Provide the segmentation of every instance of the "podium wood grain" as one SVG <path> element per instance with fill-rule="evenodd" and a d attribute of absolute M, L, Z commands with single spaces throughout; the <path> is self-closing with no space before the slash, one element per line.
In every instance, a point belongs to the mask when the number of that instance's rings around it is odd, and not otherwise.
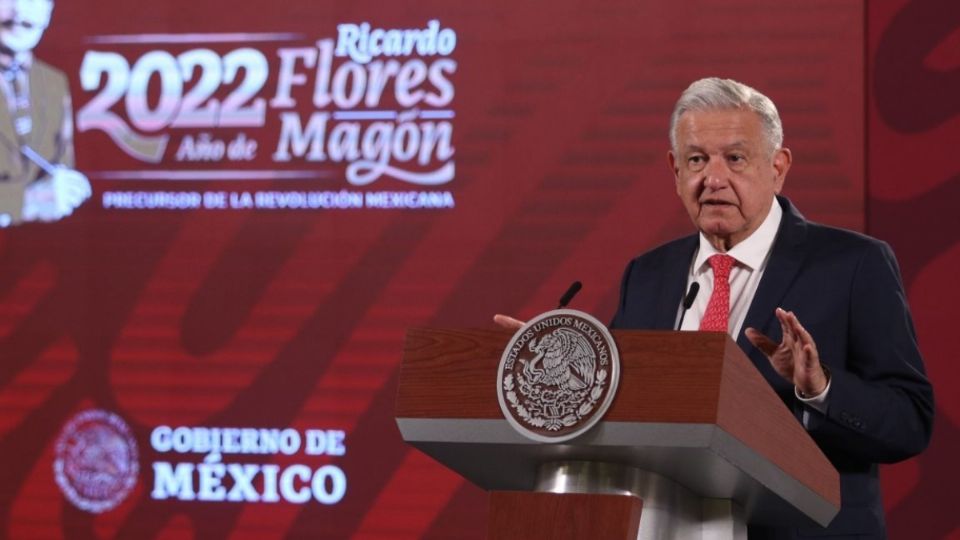
<path fill-rule="evenodd" d="M 652 331 L 612 331 L 620 353 L 621 377 L 617 394 L 601 423 L 590 432 L 603 434 L 593 437 L 589 434 L 541 452 L 545 459 L 590 453 L 579 450 L 626 426 L 672 426 L 670 433 L 693 433 L 702 426 L 718 428 L 726 435 L 712 435 L 711 452 L 722 462 L 730 459 L 730 452 L 739 452 L 739 456 L 757 455 L 764 464 L 757 471 L 780 486 L 781 497 L 808 491 L 788 484 L 793 480 L 808 489 L 821 515 L 829 513 L 825 508 L 840 506 L 839 476 L 797 420 L 735 343 L 725 333 Z M 436 329 L 412 328 L 407 333 L 395 415 L 399 420 L 504 421 L 497 399 L 497 374 L 500 358 L 513 333 L 497 329 Z M 484 459 L 490 451 L 505 451 L 496 460 L 518 451 L 533 456 L 525 447 L 502 443 L 474 448 L 469 460 Z M 653 456 L 654 464 L 669 462 L 654 450 L 623 451 L 607 446 L 604 454 L 628 462 L 635 456 Z M 761 503 L 755 512 L 748 508 L 756 517 L 766 511 Z M 784 484 L 779 478 L 793 479 Z M 749 490 L 756 494 L 756 483 Z"/>

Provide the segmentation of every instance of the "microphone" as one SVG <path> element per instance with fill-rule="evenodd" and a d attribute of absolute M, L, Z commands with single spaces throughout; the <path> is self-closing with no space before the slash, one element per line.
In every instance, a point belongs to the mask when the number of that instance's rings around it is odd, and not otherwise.
<path fill-rule="evenodd" d="M 699 291 L 700 287 L 697 281 L 692 282 L 688 291 L 682 301 L 682 310 L 680 319 L 675 330 L 680 330 L 686 313 L 692 305 Z"/>
<path fill-rule="evenodd" d="M 569 287 L 566 291 L 561 297 L 557 309 L 561 309 L 567 306 L 576 294 L 580 291 L 582 287 L 582 283 L 579 281 L 574 281 Z"/>

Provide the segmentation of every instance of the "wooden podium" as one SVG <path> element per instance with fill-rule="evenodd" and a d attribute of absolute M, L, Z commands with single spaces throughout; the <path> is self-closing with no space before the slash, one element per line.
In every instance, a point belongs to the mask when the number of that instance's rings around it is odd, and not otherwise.
<path fill-rule="evenodd" d="M 726 334 L 702 332 L 612 331 L 620 353 L 621 378 L 615 399 L 602 421 L 580 437 L 558 444 L 541 444 L 520 435 L 505 419 L 497 402 L 497 365 L 512 333 L 504 330 L 409 329 L 403 355 L 395 417 L 404 440 L 491 493 L 489 538 L 727 538 L 746 538 L 745 523 L 801 527 L 828 524 L 840 508 L 839 474 L 745 355 Z M 598 535 L 598 527 L 617 526 Z M 537 524 L 529 531 L 518 529 L 526 524 Z"/>

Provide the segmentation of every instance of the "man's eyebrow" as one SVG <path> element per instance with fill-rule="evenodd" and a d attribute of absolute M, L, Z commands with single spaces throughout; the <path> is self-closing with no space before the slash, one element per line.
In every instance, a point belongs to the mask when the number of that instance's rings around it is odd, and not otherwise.
<path fill-rule="evenodd" d="M 750 144 L 745 140 L 739 140 L 721 147 L 721 151 L 726 151 L 734 149 L 742 149 L 749 148 Z M 688 144 L 683 150 L 687 153 L 695 152 L 708 153 L 708 152 L 698 145 Z"/>

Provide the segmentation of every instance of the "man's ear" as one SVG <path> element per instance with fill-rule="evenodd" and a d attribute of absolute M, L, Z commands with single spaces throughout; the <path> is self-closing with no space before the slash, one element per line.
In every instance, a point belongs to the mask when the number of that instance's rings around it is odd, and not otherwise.
<path fill-rule="evenodd" d="M 675 188 L 678 195 L 681 195 L 680 177 L 679 170 L 679 165 L 676 156 L 672 150 L 667 152 L 667 160 L 671 170 L 674 176 L 675 184 Z"/>
<path fill-rule="evenodd" d="M 792 163 L 792 154 L 790 150 L 786 148 L 781 148 L 776 150 L 773 156 L 772 163 L 775 174 L 774 183 L 775 181 L 775 193 L 778 194 L 782 191 L 786 176 Z"/>

